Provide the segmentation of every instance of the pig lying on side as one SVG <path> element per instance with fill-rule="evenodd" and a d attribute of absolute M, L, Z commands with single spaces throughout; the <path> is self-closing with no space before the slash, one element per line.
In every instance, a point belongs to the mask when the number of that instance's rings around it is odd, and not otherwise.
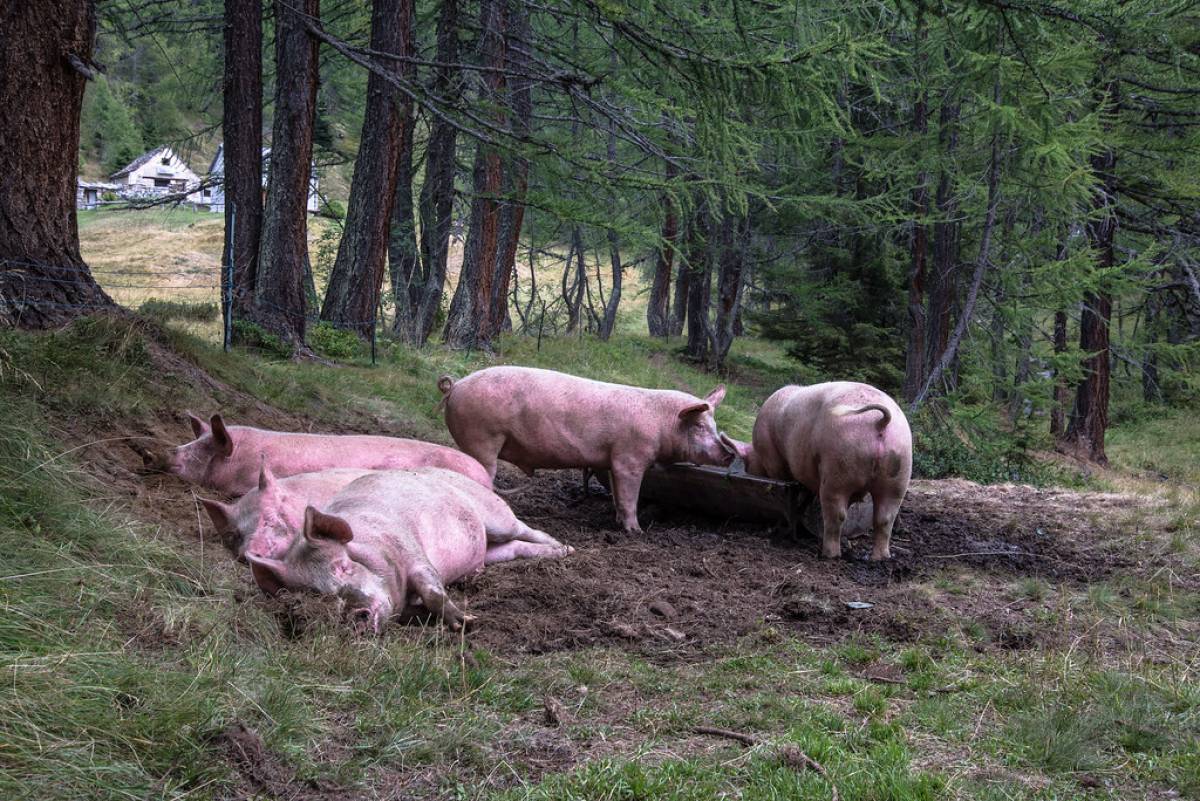
<path fill-rule="evenodd" d="M 461 474 L 490 489 L 491 477 L 474 458 L 452 448 L 416 440 L 383 436 L 351 435 L 346 436 L 279 432 L 243 426 L 226 426 L 220 415 L 213 415 L 210 423 L 188 414 L 196 439 L 169 451 L 165 456 L 145 455 L 146 465 L 209 489 L 240 496 L 256 486 L 261 463 L 265 460 L 277 476 L 283 477 L 335 468 L 380 469 L 410 469 L 429 466 L 445 468 Z"/>
<path fill-rule="evenodd" d="M 728 465 L 735 456 L 720 441 L 713 413 L 726 394 L 723 384 L 703 399 L 679 391 L 646 389 L 585 379 L 553 371 L 503 365 L 478 371 L 458 381 L 444 375 L 437 384 L 444 396 L 446 425 L 458 446 L 480 462 L 492 478 L 495 474 L 497 457 L 512 463 L 531 475 L 536 468 L 586 468 L 611 470 L 613 497 L 619 523 L 628 531 L 641 531 L 637 517 L 637 504 L 643 473 L 656 462 Z"/>
<path fill-rule="evenodd" d="M 347 485 L 372 471 L 342 468 L 325 470 L 277 479 L 265 462 L 261 468 L 258 485 L 232 504 L 202 498 L 201 502 L 207 511 L 222 542 L 238 560 L 244 561 L 247 554 L 275 558 L 285 553 L 296 532 L 302 528 L 304 511 L 307 505 L 324 506 Z"/>
<path fill-rule="evenodd" d="M 819 496 L 823 520 L 822 556 L 834 558 L 841 554 L 841 530 L 849 505 L 870 494 L 873 502 L 873 547 L 870 558 L 876 560 L 891 558 L 889 546 L 892 528 L 910 480 L 912 465 L 912 439 L 909 425 L 901 409 L 887 394 L 869 385 L 851 382 L 831 382 L 805 386 L 785 386 L 766 400 L 755 421 L 751 446 L 724 438 L 744 459 L 748 473 L 780 480 L 795 480 Z"/>
<path fill-rule="evenodd" d="M 258 585 L 270 595 L 284 588 L 338 596 L 353 618 L 378 631 L 392 615 L 411 611 L 420 604 L 455 630 L 471 620 L 447 597 L 444 586 L 489 564 L 519 558 L 557 558 L 574 551 L 547 534 L 522 524 L 500 497 L 456 473 L 434 467 L 412 471 L 376 471 L 354 480 L 320 509 L 311 505 L 304 509 L 302 529 L 279 559 L 246 553 Z"/>

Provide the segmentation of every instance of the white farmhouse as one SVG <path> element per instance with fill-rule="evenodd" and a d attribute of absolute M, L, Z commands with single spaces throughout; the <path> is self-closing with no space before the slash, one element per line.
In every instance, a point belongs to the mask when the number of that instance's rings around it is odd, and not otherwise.
<path fill-rule="evenodd" d="M 190 190 L 199 184 L 199 178 L 177 154 L 168 146 L 164 145 L 143 154 L 122 169 L 112 174 L 110 178 L 119 182 L 122 194 L 135 196 L 139 195 L 172 193 Z"/>
<path fill-rule="evenodd" d="M 199 204 L 208 205 L 211 212 L 223 213 L 225 209 L 225 198 L 223 188 L 224 165 L 223 142 L 218 148 L 209 169 L 206 184 L 200 191 Z M 311 168 L 306 208 L 309 213 L 316 212 L 320 209 L 317 171 L 314 163 Z M 262 171 L 261 184 L 264 194 L 267 190 L 271 148 L 265 146 L 262 150 Z"/>

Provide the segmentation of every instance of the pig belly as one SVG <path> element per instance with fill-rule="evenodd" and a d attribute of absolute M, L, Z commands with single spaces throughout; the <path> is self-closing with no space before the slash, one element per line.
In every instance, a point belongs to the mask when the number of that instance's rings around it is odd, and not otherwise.
<path fill-rule="evenodd" d="M 443 521 L 438 527 L 424 530 L 419 533 L 425 556 L 445 584 L 449 584 L 483 568 L 486 551 L 486 535 L 482 521 L 471 515 L 468 520 Z"/>
<path fill-rule="evenodd" d="M 499 458 L 524 469 L 609 468 L 611 460 L 608 449 L 600 449 L 589 443 L 580 442 L 574 437 L 553 432 L 540 432 L 536 436 L 513 434 L 506 435 L 504 444 L 498 454 Z"/>

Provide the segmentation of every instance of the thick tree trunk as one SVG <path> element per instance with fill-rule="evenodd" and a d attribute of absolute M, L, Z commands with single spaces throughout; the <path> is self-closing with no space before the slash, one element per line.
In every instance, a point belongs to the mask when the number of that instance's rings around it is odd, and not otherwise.
<path fill-rule="evenodd" d="M 502 156 L 495 147 L 482 142 L 477 145 L 473 172 L 473 199 L 462 267 L 443 336 L 447 344 L 456 348 L 489 347 L 493 322 L 491 318 L 495 267 L 500 253 L 501 195 L 504 187 Z M 480 37 L 481 63 L 492 68 L 482 73 L 484 83 L 478 105 L 495 109 L 498 121 L 503 122 L 506 0 L 481 0 Z M 495 323 L 497 329 L 502 320 Z"/>
<path fill-rule="evenodd" d="M 360 147 L 357 154 L 344 229 L 321 311 L 321 319 L 340 328 L 354 331 L 365 338 L 372 334 L 388 255 L 389 230 L 396 193 L 397 171 L 402 148 L 406 114 L 395 89 L 383 75 L 371 71 L 368 78 L 366 103 Z M 412 55 L 412 0 L 373 0 L 370 46 L 374 51 L 408 57 Z M 401 62 L 381 58 L 380 68 L 400 79 Z"/>
<path fill-rule="evenodd" d="M 1065 437 L 1066 444 L 1080 455 L 1106 465 L 1105 440 L 1108 418 L 1111 359 L 1109 335 L 1113 300 L 1106 289 L 1085 293 L 1080 324 L 1080 347 L 1084 355 L 1084 377 L 1077 389 L 1075 400 Z M 1115 236 L 1117 226 L 1115 176 L 1117 153 L 1112 148 L 1091 157 L 1091 167 L 1100 182 L 1095 194 L 1094 205 L 1099 214 L 1089 222 L 1087 228 L 1089 241 L 1098 256 L 1097 271 L 1107 271 L 1115 265 Z M 1114 79 L 1106 86 L 1104 106 L 1117 104 L 1117 83 Z"/>
<path fill-rule="evenodd" d="M 0 323 L 32 328 L 55 327 L 81 314 L 113 307 L 111 299 L 100 289 L 80 254 L 75 206 L 80 119 L 85 83 L 95 69 L 91 61 L 96 29 L 95 9 L 91 0 L 40 0 L 36 2 L 9 2 L 0 7 L 0 120 Z"/>
<path fill-rule="evenodd" d="M 714 370 L 724 369 L 726 359 L 737 334 L 745 279 L 745 268 L 750 236 L 750 215 L 745 215 L 739 218 L 730 218 L 722 223 L 722 241 L 720 254 L 716 314 L 711 337 L 712 341 L 711 365 Z"/>
<path fill-rule="evenodd" d="M 276 82 L 272 144 L 269 163 L 269 182 L 264 214 L 253 317 L 255 321 L 299 348 L 303 346 L 306 324 L 305 272 L 308 268 L 307 229 L 307 201 L 312 161 L 314 119 L 317 93 L 318 41 L 308 34 L 307 21 L 320 18 L 319 0 L 274 0 L 276 28 Z"/>
<path fill-rule="evenodd" d="M 676 269 L 675 282 L 671 307 L 669 311 L 669 335 L 678 337 L 682 334 L 687 316 L 687 307 L 690 285 L 691 271 L 687 258 L 681 258 Z"/>
<path fill-rule="evenodd" d="M 1053 402 L 1050 412 L 1050 432 L 1058 442 L 1065 433 L 1064 420 L 1069 399 L 1069 392 L 1067 384 L 1060 371 L 1056 369 L 1053 396 Z M 1054 319 L 1053 350 L 1056 355 L 1060 355 L 1066 352 L 1068 335 L 1067 328 L 1067 315 L 1065 310 L 1058 309 L 1055 313 Z"/>
<path fill-rule="evenodd" d="M 712 220 L 707 209 L 707 203 L 702 201 L 697 208 L 689 228 L 687 240 L 687 262 L 689 269 L 687 300 L 687 321 L 688 335 L 685 353 L 691 359 L 701 363 L 707 362 L 710 337 L 708 313 L 711 302 L 711 283 L 712 265 L 710 240 L 713 230 Z"/>
<path fill-rule="evenodd" d="M 255 293 L 263 213 L 262 185 L 262 3 L 258 0 L 226 0 L 224 10 L 223 164 L 222 190 L 224 197 L 225 232 L 221 279 L 223 308 L 232 299 L 232 309 L 223 310 L 237 320 L 251 315 Z"/>
<path fill-rule="evenodd" d="M 425 156 L 425 178 L 419 198 L 421 268 L 420 281 L 414 280 L 409 285 L 409 301 L 413 319 L 410 343 L 423 344 L 432 332 L 441 303 L 445 284 L 453 215 L 454 185 L 456 168 L 457 128 L 439 118 L 432 121 Z M 461 95 L 461 72 L 455 65 L 459 59 L 458 32 L 458 0 L 443 0 L 437 28 L 437 66 L 434 70 L 433 92 L 453 105 Z"/>

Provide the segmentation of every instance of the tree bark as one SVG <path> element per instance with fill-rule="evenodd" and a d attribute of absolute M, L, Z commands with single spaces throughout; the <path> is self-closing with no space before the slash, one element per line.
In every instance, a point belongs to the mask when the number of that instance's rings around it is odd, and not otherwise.
<path fill-rule="evenodd" d="M 389 227 L 397 191 L 397 173 L 407 114 L 397 92 L 384 75 L 372 71 L 368 77 L 366 102 L 360 147 L 357 154 L 344 229 L 321 311 L 321 319 L 343 329 L 351 330 L 366 338 L 372 334 L 388 255 Z M 370 45 L 376 52 L 412 57 L 412 0 L 373 0 Z M 381 59 L 381 68 L 401 79 L 401 61 Z"/>
<path fill-rule="evenodd" d="M 958 206 L 951 169 L 944 166 L 940 175 L 935 199 L 938 218 L 934 224 L 933 261 L 931 274 L 927 276 L 927 310 L 925 320 L 925 366 L 926 378 L 947 348 L 951 327 L 953 306 L 957 293 L 957 274 L 959 267 L 959 224 L 956 220 Z M 951 162 L 958 143 L 958 124 L 960 105 L 955 99 L 947 98 L 942 105 L 939 117 L 939 140 L 947 160 Z"/>
<path fill-rule="evenodd" d="M 1077 389 L 1075 400 L 1065 436 L 1065 443 L 1079 454 L 1101 464 L 1107 464 L 1105 441 L 1108 418 L 1111 359 L 1109 335 L 1112 310 L 1112 297 L 1105 288 L 1085 293 L 1080 323 L 1080 348 L 1085 355 L 1083 363 L 1084 377 Z M 1088 239 L 1097 255 L 1097 271 L 1106 271 L 1115 265 L 1116 203 L 1116 150 L 1111 147 L 1091 157 L 1091 167 L 1099 180 L 1094 199 L 1094 208 L 1099 212 L 1087 225 Z M 1118 103 L 1118 82 L 1114 79 L 1107 82 L 1100 105 L 1104 111 Z"/>
<path fill-rule="evenodd" d="M 1069 392 L 1067 384 L 1060 371 L 1056 369 L 1053 396 L 1053 402 L 1050 412 L 1050 432 L 1058 442 L 1065 435 L 1064 418 L 1069 397 Z M 1060 309 L 1055 312 L 1054 320 L 1053 349 L 1056 356 L 1066 352 L 1067 346 L 1067 315 L 1065 310 Z"/>
<path fill-rule="evenodd" d="M 313 150 L 313 132 L 317 93 L 318 41 L 307 32 L 307 20 L 320 18 L 319 0 L 274 0 L 276 26 L 276 84 L 267 199 L 265 204 L 253 320 L 299 349 L 304 344 L 307 302 L 304 283 L 309 258 L 307 246 L 307 201 Z"/>
<path fill-rule="evenodd" d="M 712 341 L 711 365 L 714 370 L 722 370 L 738 330 L 738 323 L 745 280 L 745 268 L 750 237 L 750 218 L 749 214 L 723 222 L 722 247 L 720 251 L 716 314 L 711 337 Z"/>
<path fill-rule="evenodd" d="M 497 257 L 493 267 L 492 293 L 488 317 L 489 325 L 485 332 L 488 343 L 509 325 L 508 289 L 515 272 L 516 256 L 524 219 L 529 167 L 529 160 L 521 154 L 509 152 L 503 155 L 504 196 L 500 203 Z M 522 74 L 532 71 L 526 51 L 530 45 L 530 25 L 528 8 L 523 0 L 507 0 L 503 62 L 506 67 L 515 73 L 508 83 L 508 115 L 513 136 L 519 140 L 528 136 L 533 111 L 532 100 L 532 81 Z"/>
<path fill-rule="evenodd" d="M 402 128 L 388 245 L 388 259 L 394 307 L 393 334 L 409 343 L 420 344 L 424 341 L 417 337 L 417 318 L 423 294 L 420 290 L 429 267 L 422 264 L 418 245 L 412 187 L 415 176 L 413 163 L 415 118 L 413 103 L 402 100 L 404 106 Z"/>
<path fill-rule="evenodd" d="M 419 198 L 420 234 L 420 280 L 410 281 L 408 302 L 412 311 L 412 329 L 408 340 L 413 344 L 423 344 L 432 332 L 441 303 L 446 277 L 453 215 L 454 183 L 456 172 L 457 128 L 436 116 L 431 124 L 425 157 L 425 178 Z M 458 30 L 459 0 L 443 0 L 437 27 L 437 59 L 439 63 L 434 69 L 433 92 L 453 105 L 461 95 L 461 72 L 455 65 L 459 59 Z"/>
<path fill-rule="evenodd" d="M 661 232 L 661 244 L 658 251 L 647 309 L 647 322 L 650 336 L 665 337 L 670 333 L 669 307 L 671 282 L 671 275 L 678 232 L 678 220 L 677 213 L 670 195 L 664 192 L 663 201 L 664 216 Z M 670 183 L 678 171 L 671 161 L 666 161 L 665 182 Z"/>
<path fill-rule="evenodd" d="M 80 121 L 85 82 L 96 70 L 91 61 L 96 31 L 95 7 L 91 0 L 40 0 L 36 2 L 8 2 L 0 10 L 0 128 L 0 323 L 30 328 L 56 327 L 79 315 L 115 306 L 99 286 L 80 254 L 75 204 Z"/>
<path fill-rule="evenodd" d="M 585 264 L 581 227 L 574 224 L 563 276 L 561 293 L 568 316 L 566 331 L 569 334 L 574 332 L 579 324 L 584 294 L 588 281 Z"/>
<path fill-rule="evenodd" d="M 477 146 L 473 171 L 473 199 L 462 267 L 443 336 L 448 345 L 457 348 L 487 347 L 490 343 L 492 301 L 495 269 L 500 249 L 501 197 L 504 182 L 501 154 L 496 148 L 481 141 Z M 482 72 L 483 85 L 479 102 L 482 106 L 496 108 L 497 122 L 503 123 L 506 0 L 481 0 L 480 37 L 481 64 L 493 68 Z"/>
<path fill-rule="evenodd" d="M 610 227 L 607 232 L 607 236 L 609 244 L 612 279 L 609 296 L 605 304 L 598 332 L 599 337 L 603 342 L 609 339 L 614 329 L 622 293 L 623 269 L 621 261 L 619 236 L 616 230 Z M 616 122 L 609 120 L 606 154 L 611 178 L 615 180 L 617 172 L 617 151 Z M 619 65 L 617 52 L 614 47 L 610 52 L 610 69 L 615 75 L 618 71 Z"/>
<path fill-rule="evenodd" d="M 692 272 L 687 258 L 681 258 L 676 269 L 675 284 L 671 307 L 669 311 L 669 335 L 678 337 L 682 334 L 687 315 L 687 306 Z"/>
<path fill-rule="evenodd" d="M 224 11 L 223 163 L 222 190 L 224 197 L 225 230 L 221 280 L 223 310 L 236 320 L 251 316 L 254 301 L 263 214 L 262 183 L 262 7 L 260 0 L 226 0 Z M 232 308 L 226 308 L 232 299 Z"/>
<path fill-rule="evenodd" d="M 687 321 L 688 335 L 685 353 L 690 359 L 702 363 L 707 362 L 710 337 L 708 313 L 711 302 L 711 278 L 712 270 L 711 249 L 712 221 L 707 206 L 707 201 L 700 201 L 689 228 L 687 262 L 689 270 L 687 301 Z"/>
<path fill-rule="evenodd" d="M 923 169 L 918 172 L 916 186 L 913 191 L 913 227 L 911 247 L 911 265 L 908 278 L 908 335 L 903 392 L 904 400 L 912 402 L 926 377 L 926 354 L 925 335 L 926 331 L 925 296 L 926 271 L 929 245 L 926 219 L 929 209 L 929 172 Z M 913 131 L 916 138 L 923 141 L 928 131 L 928 89 L 922 88 L 919 92 L 914 106 Z M 923 76 L 927 61 L 923 48 L 926 32 L 923 2 L 918 2 L 917 8 L 914 62 L 917 66 L 918 74 Z"/>

